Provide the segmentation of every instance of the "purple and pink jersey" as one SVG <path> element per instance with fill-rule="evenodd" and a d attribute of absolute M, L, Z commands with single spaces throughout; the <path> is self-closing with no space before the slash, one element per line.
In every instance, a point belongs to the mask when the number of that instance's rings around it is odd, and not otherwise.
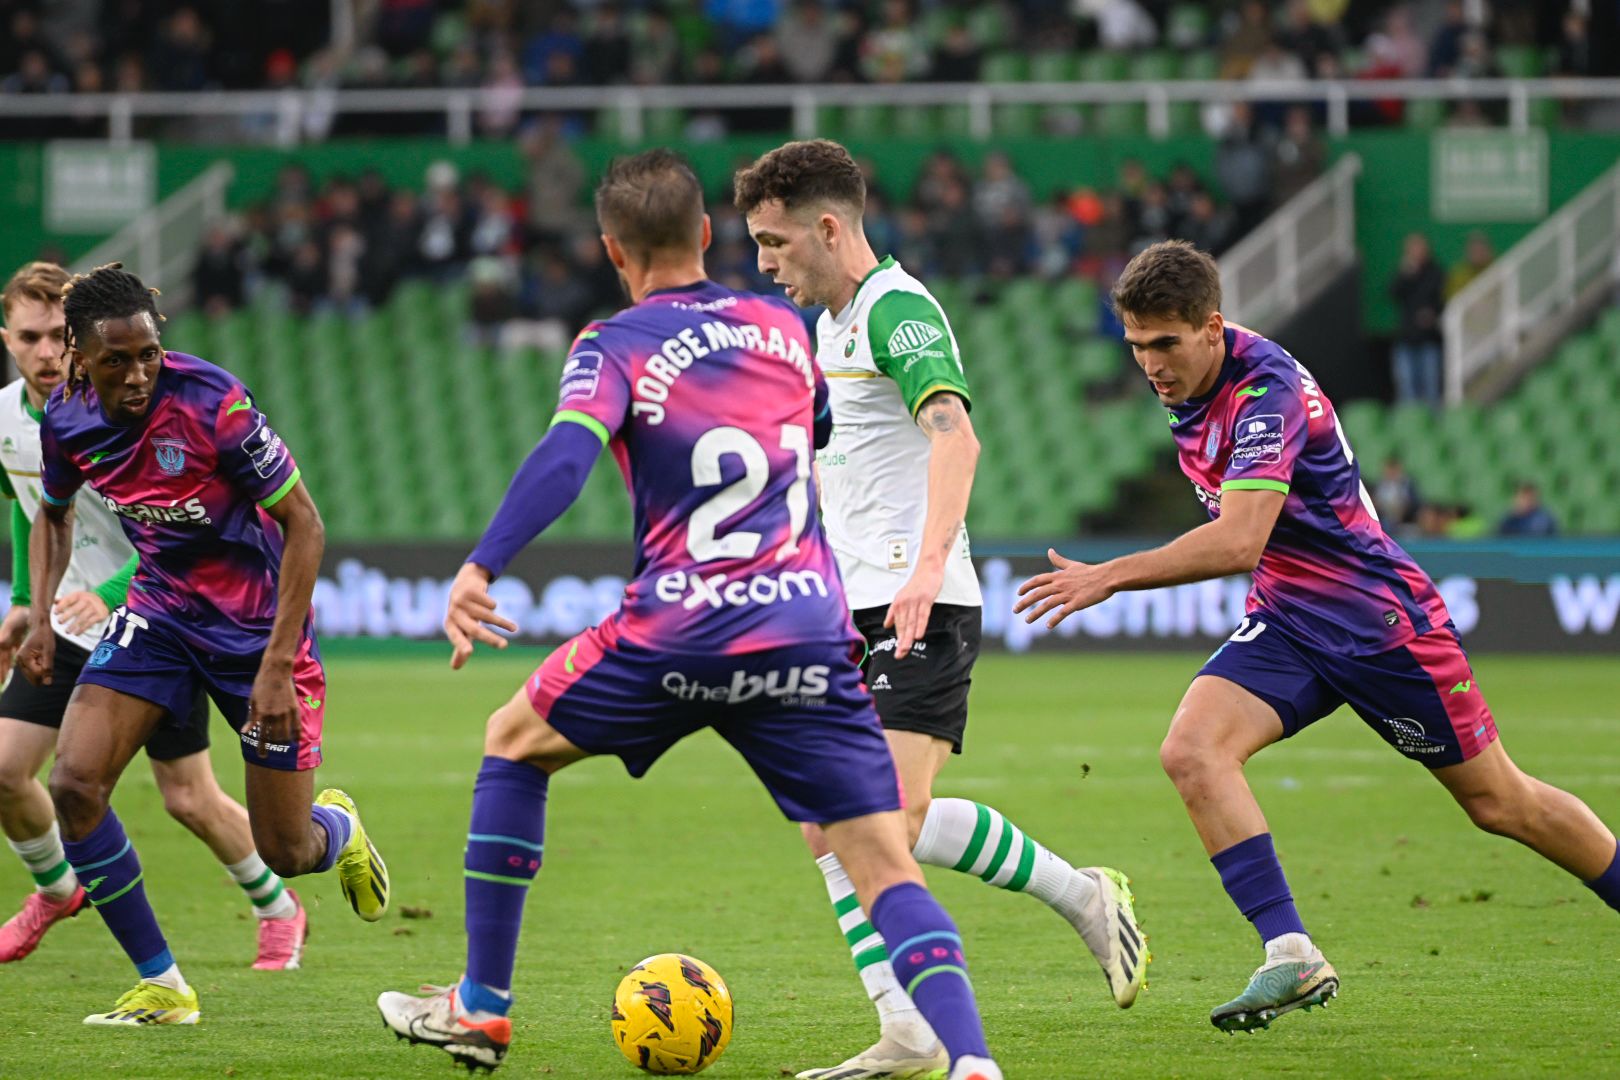
<path fill-rule="evenodd" d="M 786 301 L 738 292 L 707 281 L 679 289 L 654 292 L 637 305 L 582 331 L 565 364 L 555 422 L 573 421 L 591 429 L 609 446 L 623 473 L 633 499 L 637 563 L 612 629 L 617 637 L 644 647 L 688 654 L 742 654 L 802 643 L 855 641 L 835 561 L 818 521 L 813 466 L 814 402 L 820 377 L 802 320 Z"/>
<path fill-rule="evenodd" d="M 276 612 L 281 539 L 279 528 L 265 511 L 297 484 L 300 474 L 291 454 L 239 381 L 226 371 L 193 356 L 167 351 L 145 419 L 131 426 L 111 423 L 88 385 L 66 398 L 61 387 L 50 396 L 41 428 L 44 499 L 63 506 L 88 482 L 94 486 L 84 497 L 98 498 L 116 514 L 141 559 L 126 600 L 129 611 L 161 617 L 195 646 L 211 654 L 261 654 Z"/>
<path fill-rule="evenodd" d="M 1223 492 L 1250 489 L 1285 491 L 1287 499 L 1253 575 L 1249 611 L 1264 607 L 1270 619 L 1307 646 L 1347 655 L 1382 654 L 1449 623 L 1450 617 L 1431 579 L 1382 529 L 1333 408 L 1307 370 L 1279 345 L 1246 329 L 1229 324 L 1225 332 L 1226 354 L 1215 388 L 1208 394 L 1168 410 L 1181 465 L 1212 519 L 1219 516 Z"/>

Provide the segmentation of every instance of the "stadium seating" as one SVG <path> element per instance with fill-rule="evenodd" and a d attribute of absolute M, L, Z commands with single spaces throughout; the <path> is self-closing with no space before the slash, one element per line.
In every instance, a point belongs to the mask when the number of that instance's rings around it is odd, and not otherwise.
<path fill-rule="evenodd" d="M 165 332 L 171 346 L 217 360 L 241 375 L 295 451 L 335 539 L 372 541 L 473 537 L 488 519 L 511 473 L 546 427 L 564 355 L 530 349 L 504 352 L 464 342 L 465 290 L 414 283 L 402 287 L 387 308 L 357 321 L 334 316 L 294 317 L 268 301 L 215 321 L 194 313 L 178 316 Z M 1081 517 L 1117 505 L 1125 483 L 1174 466 L 1161 410 L 1132 377 L 1131 361 L 1119 343 L 1097 336 L 1101 305 L 1096 286 L 1083 278 L 939 283 L 936 292 L 952 319 L 975 389 L 974 417 L 984 449 L 969 523 L 980 538 L 1070 535 Z M 1419 407 L 1346 402 L 1340 415 L 1371 486 L 1385 458 L 1399 453 L 1429 501 L 1464 503 L 1492 523 L 1506 508 L 1518 479 L 1538 480 L 1548 506 L 1568 532 L 1620 531 L 1620 428 L 1600 418 L 1620 397 L 1620 313 L 1611 309 L 1592 330 L 1567 342 L 1511 396 L 1486 408 L 1468 405 L 1438 413 Z M 578 504 L 554 526 L 552 536 L 578 538 L 625 536 L 630 524 L 628 501 L 615 465 L 604 455 Z"/>

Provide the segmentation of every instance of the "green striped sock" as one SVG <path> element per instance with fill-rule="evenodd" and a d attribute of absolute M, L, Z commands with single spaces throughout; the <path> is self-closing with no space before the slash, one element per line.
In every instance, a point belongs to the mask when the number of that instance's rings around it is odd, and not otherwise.
<path fill-rule="evenodd" d="M 935 1035 L 898 982 L 884 942 L 863 911 L 850 880 L 835 855 L 828 854 L 817 860 L 825 878 L 830 900 L 859 975 L 878 1012 L 882 1035 L 898 1039 L 904 1045 L 921 1048 L 934 1045 Z"/>
<path fill-rule="evenodd" d="M 294 900 L 288 895 L 283 880 L 265 864 L 255 850 L 241 861 L 226 867 L 231 876 L 247 895 L 258 919 L 293 918 L 297 910 Z"/>
<path fill-rule="evenodd" d="M 7 841 L 30 872 L 38 891 L 59 900 L 71 897 L 78 885 L 78 880 L 66 858 L 57 824 L 53 822 L 47 832 L 38 837 L 23 841 Z"/>
<path fill-rule="evenodd" d="M 996 887 L 1015 892 L 1027 892 L 1054 908 L 1063 898 L 1074 873 L 1074 868 L 1007 820 L 998 810 L 970 800 L 940 797 L 932 801 L 913 852 L 919 862 L 971 874 Z"/>

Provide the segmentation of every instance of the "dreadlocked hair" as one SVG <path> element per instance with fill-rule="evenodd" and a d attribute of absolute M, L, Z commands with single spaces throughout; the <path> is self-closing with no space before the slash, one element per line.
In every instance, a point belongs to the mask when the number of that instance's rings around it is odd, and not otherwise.
<path fill-rule="evenodd" d="M 124 270 L 120 261 L 93 268 L 89 273 L 77 274 L 61 289 L 65 322 L 64 351 L 70 356 L 87 334 L 94 332 L 95 325 L 103 320 L 129 318 L 145 312 L 160 324 L 165 319 L 157 310 L 156 299 L 160 290 L 146 287 L 138 277 Z M 71 399 L 75 390 L 88 379 L 80 365 L 70 362 L 63 400 Z"/>

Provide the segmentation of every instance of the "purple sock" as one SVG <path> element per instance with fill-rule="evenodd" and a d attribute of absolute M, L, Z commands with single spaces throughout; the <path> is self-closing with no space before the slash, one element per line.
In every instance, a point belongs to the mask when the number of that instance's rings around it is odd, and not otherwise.
<path fill-rule="evenodd" d="M 527 889 L 541 866 L 549 774 L 531 765 L 486 755 L 477 778 L 465 858 L 465 928 L 469 942 L 465 982 L 505 993 L 510 988 Z M 505 1007 L 495 1007 L 497 995 L 484 999 L 474 991 L 469 997 L 481 997 L 479 1007 L 504 1014 Z"/>
<path fill-rule="evenodd" d="M 1607 904 L 1613 909 L 1620 910 L 1620 843 L 1617 843 L 1616 856 L 1602 875 L 1584 883 Z"/>
<path fill-rule="evenodd" d="M 1271 833 L 1262 833 L 1230 846 L 1210 858 L 1219 873 L 1224 887 L 1236 906 L 1255 927 L 1264 942 L 1288 933 L 1306 933 L 1297 911 L 1283 871 L 1275 853 Z"/>
<path fill-rule="evenodd" d="M 175 962 L 145 894 L 141 864 L 114 811 L 109 807 L 103 819 L 87 837 L 80 841 L 64 841 L 64 850 L 87 894 L 115 938 L 137 968 L 142 978 L 150 978 L 162 972 Z"/>
<path fill-rule="evenodd" d="M 351 818 L 347 814 L 336 808 L 322 805 L 311 805 L 311 819 L 322 827 L 327 839 L 326 853 L 310 872 L 315 873 L 324 872 L 331 869 L 335 863 L 341 850 L 348 842 L 351 836 L 353 824 Z"/>
<path fill-rule="evenodd" d="M 961 940 L 949 915 L 923 886 L 909 882 L 893 886 L 881 893 L 871 907 L 870 921 L 888 945 L 896 977 L 945 1046 L 953 1062 L 965 1055 L 990 1057 L 963 955 Z"/>

